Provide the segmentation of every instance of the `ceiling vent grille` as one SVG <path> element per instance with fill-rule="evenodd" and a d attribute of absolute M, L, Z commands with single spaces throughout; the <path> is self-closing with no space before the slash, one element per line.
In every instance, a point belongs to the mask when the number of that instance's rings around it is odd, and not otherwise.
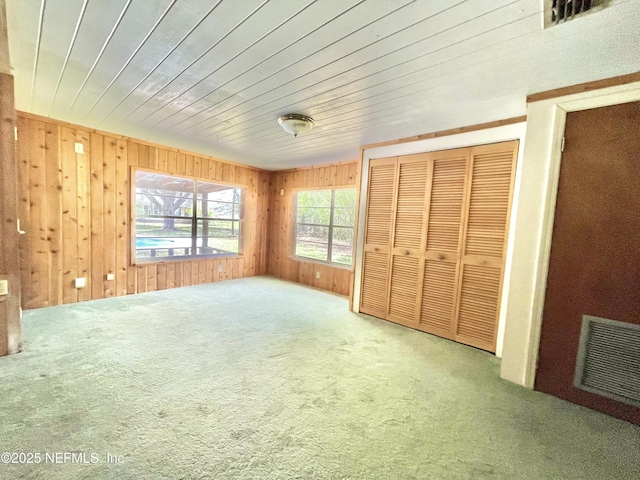
<path fill-rule="evenodd" d="M 581 16 L 591 11 L 595 10 L 599 3 L 597 0 L 545 0 L 545 27 L 548 27 L 560 24 Z"/>
<path fill-rule="evenodd" d="M 631 324 L 592 316 L 584 315 L 582 325 L 574 382 L 575 387 L 631 405 L 640 407 L 640 325 Z"/>

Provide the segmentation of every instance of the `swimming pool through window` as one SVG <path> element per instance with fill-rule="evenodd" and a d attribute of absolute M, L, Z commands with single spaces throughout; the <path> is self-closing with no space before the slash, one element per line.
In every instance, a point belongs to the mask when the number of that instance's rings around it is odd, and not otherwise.
<path fill-rule="evenodd" d="M 175 258 L 185 258 L 206 256 L 237 255 L 241 253 L 242 223 L 242 189 L 236 186 L 219 184 L 183 177 L 165 175 L 138 169 L 135 173 L 135 220 L 134 225 L 135 247 L 135 260 L 140 261 L 160 261 Z"/>

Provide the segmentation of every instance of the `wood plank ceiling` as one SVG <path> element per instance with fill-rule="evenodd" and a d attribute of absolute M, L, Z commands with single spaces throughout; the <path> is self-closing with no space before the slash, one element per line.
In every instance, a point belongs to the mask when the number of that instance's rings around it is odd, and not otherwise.
<path fill-rule="evenodd" d="M 534 0 L 153 0 L 7 0 L 11 59 L 15 71 L 17 108 L 78 124 L 192 150 L 268 169 L 278 169 L 355 159 L 360 145 L 526 114 L 526 94 L 640 70 L 640 0 L 611 0 L 603 10 L 547 30 L 542 29 L 542 1 Z M 302 138 L 293 139 L 275 121 L 279 115 L 294 112 L 313 116 L 318 126 Z"/>

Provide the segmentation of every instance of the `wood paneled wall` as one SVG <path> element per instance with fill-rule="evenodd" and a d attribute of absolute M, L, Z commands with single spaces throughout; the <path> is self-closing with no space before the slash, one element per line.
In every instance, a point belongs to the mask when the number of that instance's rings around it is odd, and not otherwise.
<path fill-rule="evenodd" d="M 304 169 L 276 172 L 271 174 L 271 187 L 269 273 L 279 278 L 301 283 L 343 295 L 349 295 L 352 282 L 352 269 L 333 266 L 316 262 L 301 261 L 293 258 L 293 194 L 296 189 L 307 189 L 351 186 L 359 189 L 359 177 L 360 173 L 359 162 L 354 162 Z M 284 189 L 284 195 L 280 195 L 280 189 Z M 316 272 L 320 272 L 320 278 L 316 278 Z"/>
<path fill-rule="evenodd" d="M 0 281 L 7 282 L 8 295 L 0 295 L 0 356 L 15 353 L 21 350 L 20 295 L 18 243 L 17 218 L 18 207 L 17 184 L 18 169 L 15 153 L 14 129 L 15 125 L 14 84 L 10 61 L 5 0 L 0 0 Z"/>
<path fill-rule="evenodd" d="M 18 169 L 15 153 L 14 128 L 15 124 L 14 95 L 14 80 L 11 75 L 0 72 L 0 244 L 0 280 L 8 282 L 8 295 L 0 295 L 0 356 L 21 351 L 20 296 L 20 286 L 19 277 L 20 269 L 18 252 L 19 236 L 17 229 L 18 199 L 17 181 Z M 6 50 L 6 30 L 0 29 L 0 51 Z M 0 11 L 0 28 L 4 25 L 4 12 L 3 7 Z"/>
<path fill-rule="evenodd" d="M 18 112 L 19 213 L 26 235 L 21 236 L 20 253 L 24 308 L 35 308 L 100 298 L 139 293 L 268 273 L 268 239 L 269 172 L 262 171 L 139 141 Z M 242 256 L 138 265 L 131 265 L 130 238 L 130 170 L 132 166 L 235 184 L 245 188 L 244 211 L 245 236 Z M 86 277 L 86 288 L 74 288 L 75 277 Z M 74 145 L 78 142 L 84 145 L 84 154 L 75 153 Z M 115 280 L 106 281 L 107 273 L 115 273 Z"/>

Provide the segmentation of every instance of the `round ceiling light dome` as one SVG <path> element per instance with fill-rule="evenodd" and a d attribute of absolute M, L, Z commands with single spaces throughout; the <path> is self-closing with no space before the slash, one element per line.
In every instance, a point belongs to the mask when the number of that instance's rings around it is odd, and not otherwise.
<path fill-rule="evenodd" d="M 315 125 L 315 121 L 310 117 L 298 114 L 286 114 L 278 117 L 278 122 L 286 132 L 293 135 L 296 137 L 305 133 L 312 129 Z"/>

